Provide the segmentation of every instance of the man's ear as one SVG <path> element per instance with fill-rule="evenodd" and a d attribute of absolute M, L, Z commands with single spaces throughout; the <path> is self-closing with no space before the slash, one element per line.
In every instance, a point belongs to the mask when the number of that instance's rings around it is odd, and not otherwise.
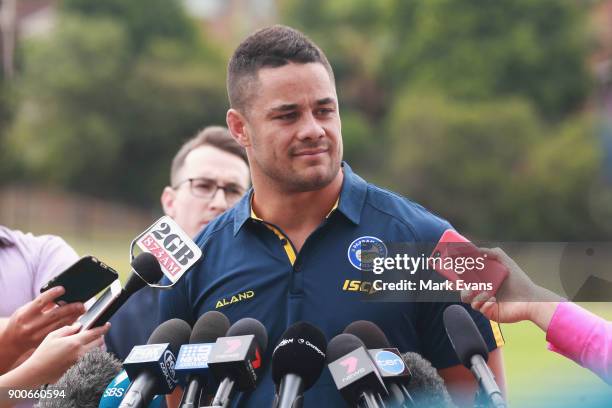
<path fill-rule="evenodd" d="M 176 217 L 175 216 L 175 212 L 174 203 L 176 196 L 176 191 L 167 185 L 164 189 L 160 198 L 161 203 L 164 213 L 172 218 Z"/>
<path fill-rule="evenodd" d="M 226 121 L 228 128 L 230 132 L 234 138 L 241 146 L 245 148 L 250 146 L 251 142 L 250 137 L 246 129 L 247 126 L 245 118 L 242 113 L 241 113 L 235 109 L 229 109 L 226 115 Z"/>

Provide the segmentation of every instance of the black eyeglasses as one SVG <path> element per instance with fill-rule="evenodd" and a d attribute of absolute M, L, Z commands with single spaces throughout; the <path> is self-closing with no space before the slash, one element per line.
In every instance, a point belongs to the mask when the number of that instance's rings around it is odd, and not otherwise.
<path fill-rule="evenodd" d="M 209 199 L 213 198 L 219 189 L 224 191 L 226 201 L 230 204 L 233 204 L 240 200 L 246 191 L 245 189 L 238 185 L 231 183 L 224 186 L 218 184 L 216 180 L 201 177 L 199 178 L 189 178 L 178 183 L 171 188 L 177 189 L 184 183 L 189 182 L 190 192 L 196 197 Z"/>

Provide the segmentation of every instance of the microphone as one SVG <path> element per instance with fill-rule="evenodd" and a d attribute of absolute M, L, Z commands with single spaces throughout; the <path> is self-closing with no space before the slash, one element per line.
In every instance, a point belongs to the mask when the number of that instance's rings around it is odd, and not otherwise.
<path fill-rule="evenodd" d="M 282 336 L 281 340 L 274 350 L 272 356 L 272 377 L 277 389 L 273 406 L 275 408 L 301 408 L 303 404 L 303 392 L 311 388 L 319 377 L 325 365 L 325 355 L 327 347 L 327 342 L 324 334 L 316 327 L 306 322 L 298 322 L 289 327 Z"/>
<path fill-rule="evenodd" d="M 506 404 L 492 372 L 485 362 L 488 360 L 488 350 L 486 345 L 472 318 L 469 314 L 462 306 L 456 304 L 448 307 L 444 310 L 443 319 L 446 331 L 452 345 L 459 359 L 464 366 L 471 370 L 479 385 L 480 389 L 495 408 L 505 408 Z"/>
<path fill-rule="evenodd" d="M 250 391 L 256 388 L 257 374 L 256 370 L 260 368 L 262 363 L 262 356 L 267 346 L 268 338 L 266 329 L 258 320 L 251 318 L 243 318 L 232 325 L 227 332 L 226 337 L 218 338 L 213 348 L 208 361 L 208 365 L 214 376 L 220 383 L 211 405 L 215 407 L 227 407 L 230 401 L 235 387 L 240 391 Z"/>
<path fill-rule="evenodd" d="M 123 366 L 132 382 L 118 408 L 143 408 L 147 406 L 156 394 L 170 394 L 175 387 L 177 382 L 174 368 L 176 360 L 175 356 L 180 346 L 188 341 L 192 328 L 184 321 L 179 319 L 171 319 L 158 326 L 151 335 L 146 345 L 134 347 L 124 362 Z"/>
<path fill-rule="evenodd" d="M 56 383 L 47 387 L 47 389 L 55 389 L 65 391 L 65 398 L 41 398 L 34 407 L 41 408 L 96 408 L 106 386 L 121 369 L 121 363 L 112 354 L 108 353 L 100 348 L 94 348 L 86 354 L 81 357 L 72 367 L 68 369 Z"/>
<path fill-rule="evenodd" d="M 343 333 L 334 337 L 328 344 L 326 361 L 337 388 L 347 403 L 354 406 L 373 408 L 385 407 L 381 395 L 389 395 L 377 368 L 374 364 L 360 339 L 351 334 Z"/>
<path fill-rule="evenodd" d="M 225 336 L 230 326 L 228 318 L 222 313 L 215 311 L 209 311 L 201 316 L 194 325 L 188 344 L 181 346 L 176 365 L 175 370 L 180 376 L 185 378 L 186 387 L 179 405 L 180 408 L 195 408 L 199 407 L 200 396 L 202 392 L 208 376 L 208 360 L 215 341 L 220 337 Z"/>
<path fill-rule="evenodd" d="M 131 383 L 125 370 L 121 370 L 119 374 L 108 384 L 102 395 L 98 408 L 117 408 L 123 399 L 126 391 L 129 387 Z M 163 399 L 161 395 L 156 395 L 147 408 L 159 408 Z"/>
<path fill-rule="evenodd" d="M 79 320 L 83 326 L 81 331 L 90 328 L 100 326 L 106 323 L 113 315 L 128 299 L 133 294 L 147 285 L 147 282 L 156 282 L 160 280 L 163 274 L 158 261 L 155 256 L 147 252 L 143 252 L 133 259 L 131 263 L 132 268 L 132 272 L 126 283 L 117 296 L 110 296 L 110 289 L 96 300 L 96 301 L 89 309 Z"/>
<path fill-rule="evenodd" d="M 446 388 L 444 381 L 439 375 L 437 371 L 431 364 L 419 354 L 414 352 L 408 352 L 402 355 L 402 358 L 411 373 L 411 380 L 406 384 L 407 390 L 410 394 L 416 407 L 441 408 L 456 408 Z"/>
<path fill-rule="evenodd" d="M 404 362 L 399 351 L 391 346 L 384 332 L 374 322 L 362 320 L 353 322 L 345 328 L 344 333 L 352 334 L 362 340 L 385 383 L 394 406 L 402 407 L 407 406 L 410 401 L 413 406 L 412 398 L 405 385 L 410 381 L 411 373 Z"/>

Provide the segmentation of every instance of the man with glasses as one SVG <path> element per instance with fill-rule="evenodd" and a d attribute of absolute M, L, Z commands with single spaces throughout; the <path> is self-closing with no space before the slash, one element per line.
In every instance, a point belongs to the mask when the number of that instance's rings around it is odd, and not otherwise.
<path fill-rule="evenodd" d="M 235 204 L 247 190 L 250 182 L 248 164 L 245 151 L 231 136 L 226 128 L 220 127 L 207 127 L 194 138 L 184 144 L 173 159 L 170 176 L 171 186 L 165 187 L 161 197 L 161 201 L 165 214 L 173 218 L 185 231 L 189 235 L 193 237 L 214 218 Z"/>
<path fill-rule="evenodd" d="M 193 237 L 213 219 L 238 202 L 247 190 L 250 183 L 249 169 L 245 150 L 234 140 L 226 128 L 217 126 L 206 128 L 182 145 L 172 161 L 170 176 L 170 186 L 165 187 L 161 196 L 161 203 L 165 214 L 173 218 L 186 233 Z M 148 337 L 158 324 L 158 291 L 145 287 L 132 296 L 128 301 L 111 319 L 111 329 L 105 337 L 107 349 L 116 354 L 119 359 L 125 359 L 134 345 L 146 344 Z"/>

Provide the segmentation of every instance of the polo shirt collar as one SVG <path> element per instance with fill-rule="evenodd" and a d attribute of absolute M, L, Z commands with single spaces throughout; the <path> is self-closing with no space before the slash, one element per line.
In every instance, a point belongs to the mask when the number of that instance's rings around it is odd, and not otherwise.
<path fill-rule="evenodd" d="M 360 222 L 362 209 L 365 201 L 367 190 L 367 184 L 362 178 L 355 174 L 346 162 L 342 162 L 342 166 L 344 173 L 344 177 L 338 206 L 336 210 L 341 213 L 352 222 L 358 225 Z M 234 209 L 234 237 L 242 227 L 251 217 L 251 205 L 253 190 L 252 187 L 239 202 Z"/>
<path fill-rule="evenodd" d="M 344 179 L 339 201 L 338 210 L 352 222 L 357 225 L 359 224 L 363 207 L 365 202 L 367 191 L 367 183 L 359 176 L 353 172 L 349 165 L 344 161 L 342 165 L 344 172 Z"/>

